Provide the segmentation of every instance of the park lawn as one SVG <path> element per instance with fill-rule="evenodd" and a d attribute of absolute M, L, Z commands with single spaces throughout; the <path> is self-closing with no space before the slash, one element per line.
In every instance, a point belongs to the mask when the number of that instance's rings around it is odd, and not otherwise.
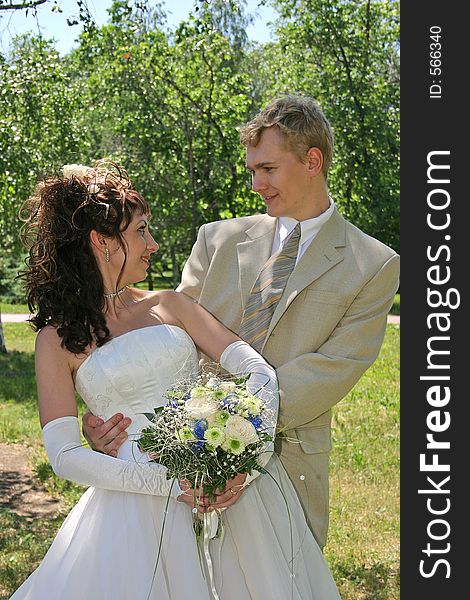
<path fill-rule="evenodd" d="M 344 600 L 399 600 L 399 365 L 399 349 L 400 327 L 389 323 L 384 343 L 378 358 L 346 398 L 335 407 L 333 422 L 333 449 L 331 453 L 330 484 L 330 528 L 325 554 Z"/>
<path fill-rule="evenodd" d="M 29 314 L 29 310 L 27 304 L 16 304 L 6 303 L 0 302 L 0 314 L 3 313 L 7 314 L 8 313 Z"/>
<path fill-rule="evenodd" d="M 389 312 L 393 315 L 400 315 L 400 294 L 398 293 L 396 294 L 395 294 L 393 302 Z"/>
<path fill-rule="evenodd" d="M 347 397 L 334 408 L 330 479 L 330 529 L 325 554 L 339 588 L 343 600 L 399 600 L 399 326 L 389 324 L 381 352 L 377 360 Z M 74 504 L 84 488 L 57 479 L 50 468 L 42 444 L 37 413 L 34 373 L 34 334 L 28 325 L 23 323 L 3 323 L 8 353 L 0 356 L 0 443 L 21 443 L 34 449 L 33 467 L 38 478 L 50 492 L 61 496 L 67 509 Z M 6 600 L 40 561 L 66 513 L 52 520 L 28 520 L 4 509 L 0 513 L 0 600 Z M 80 402 L 79 411 L 83 413 L 84 407 Z"/>

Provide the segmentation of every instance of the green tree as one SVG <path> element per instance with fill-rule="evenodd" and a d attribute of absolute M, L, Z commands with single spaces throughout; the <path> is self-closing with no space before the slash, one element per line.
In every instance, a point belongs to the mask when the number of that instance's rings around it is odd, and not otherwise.
<path fill-rule="evenodd" d="M 398 65 L 399 53 L 398 2 L 394 0 L 303 0 L 294 1 L 272 0 L 280 15 L 276 26 L 279 43 L 269 45 L 263 50 L 259 68 L 264 87 L 261 91 L 265 99 L 289 91 L 305 92 L 317 99 L 332 123 L 335 134 L 335 159 L 329 180 L 330 191 L 344 214 L 368 233 L 399 249 L 399 84 Z"/>
<path fill-rule="evenodd" d="M 251 214 L 263 208 L 258 196 L 250 192 L 237 128 L 274 97 L 284 92 L 301 91 L 317 98 L 332 122 L 336 135 L 336 158 L 328 181 L 331 192 L 343 213 L 363 229 L 398 249 L 398 9 L 396 1 L 362 0 L 272 0 L 280 15 L 276 25 L 278 40 L 265 45 L 250 44 L 245 33 L 250 19 L 245 15 L 244 2 L 196 0 L 193 12 L 174 32 L 169 31 L 160 5 L 146 0 L 117 0 L 111 5 L 109 23 L 98 28 L 90 18 L 86 2 L 77 2 L 84 27 L 76 49 L 60 58 L 52 43 L 35 36 L 20 36 L 0 61 L 0 233 L 3 243 L 0 258 L 0 283 L 9 295 L 16 293 L 10 280 L 22 257 L 17 212 L 41 175 L 58 170 L 65 162 L 91 163 L 106 156 L 126 166 L 136 187 L 144 194 L 153 209 L 155 233 L 162 246 L 152 265 L 153 274 L 175 285 L 200 225 L 206 221 Z"/>
<path fill-rule="evenodd" d="M 0 236 L 2 240 L 2 249 L 0 257 L 0 295 L 11 300 L 21 300 L 21 288 L 12 281 L 15 272 L 21 268 L 22 248 L 20 241 L 21 222 L 19 218 L 19 212 L 22 202 L 33 192 L 36 181 L 43 175 L 55 170 L 65 162 L 73 162 L 79 151 L 87 142 L 83 139 L 75 118 L 80 109 L 80 88 L 70 78 L 66 72 L 64 63 L 51 43 L 35 37 L 24 36 L 15 39 L 9 55 L 0 62 Z"/>
<path fill-rule="evenodd" d="M 198 226 L 207 220 L 236 216 L 250 211 L 258 201 L 247 192 L 242 150 L 239 145 L 237 126 L 246 119 L 249 102 L 249 77 L 240 67 L 244 56 L 242 35 L 235 35 L 236 22 L 226 34 L 211 10 L 212 6 L 204 6 L 171 34 L 164 28 L 164 15 L 158 10 L 150 10 L 145 2 L 135 6 L 121 0 L 112 5 L 109 25 L 83 33 L 79 48 L 71 59 L 77 76 L 84 75 L 88 86 L 86 118 L 92 140 L 91 153 L 97 156 L 110 156 L 128 166 L 133 178 L 152 206 L 161 248 L 153 263 L 160 275 L 170 270 L 173 285 L 179 281 L 181 268 L 195 239 Z M 225 19 L 223 28 L 229 28 Z"/>

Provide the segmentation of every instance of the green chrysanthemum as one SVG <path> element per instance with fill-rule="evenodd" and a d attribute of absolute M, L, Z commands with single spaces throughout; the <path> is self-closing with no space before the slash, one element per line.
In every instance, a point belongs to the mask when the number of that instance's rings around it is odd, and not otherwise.
<path fill-rule="evenodd" d="M 242 454 L 245 449 L 245 445 L 239 440 L 234 438 L 227 438 L 222 445 L 222 448 L 226 451 L 231 454 L 238 455 Z"/>
<path fill-rule="evenodd" d="M 185 442 L 194 440 L 196 438 L 195 437 L 191 428 L 187 426 L 184 426 L 177 431 L 177 437 L 181 442 Z"/>
<path fill-rule="evenodd" d="M 215 422 L 217 425 L 224 426 L 231 414 L 226 411 L 218 411 L 215 415 Z"/>
<path fill-rule="evenodd" d="M 211 446 L 216 447 L 220 446 L 224 442 L 225 438 L 225 434 L 221 428 L 215 426 L 211 426 L 206 430 L 204 434 L 204 438 Z"/>
<path fill-rule="evenodd" d="M 192 388 L 190 392 L 191 398 L 204 397 L 208 395 L 208 391 L 205 387 L 201 386 L 194 386 L 196 387 Z"/>
<path fill-rule="evenodd" d="M 250 396 L 244 398 L 238 403 L 237 411 L 239 414 L 243 414 L 243 416 L 253 415 L 256 416 L 261 413 L 262 405 L 260 399 L 254 396 L 250 395 Z"/>

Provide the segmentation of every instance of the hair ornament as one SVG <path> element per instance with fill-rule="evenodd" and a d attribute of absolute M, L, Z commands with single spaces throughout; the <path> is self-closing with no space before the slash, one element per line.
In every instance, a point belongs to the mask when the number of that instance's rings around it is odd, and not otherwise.
<path fill-rule="evenodd" d="M 87 186 L 87 191 L 89 195 L 93 195 L 98 193 L 100 190 L 99 186 L 95 183 L 92 183 Z"/>
<path fill-rule="evenodd" d="M 62 167 L 63 176 L 65 179 L 72 180 L 73 176 L 80 177 L 84 177 L 92 171 L 95 170 L 90 167 L 84 165 L 78 164 L 67 164 Z"/>

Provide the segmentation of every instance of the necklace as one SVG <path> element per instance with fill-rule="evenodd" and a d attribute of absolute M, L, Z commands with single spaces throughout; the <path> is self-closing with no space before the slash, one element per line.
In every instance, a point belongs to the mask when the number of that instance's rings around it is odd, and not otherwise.
<path fill-rule="evenodd" d="M 118 297 L 127 289 L 128 289 L 128 286 L 127 285 L 122 288 L 114 292 L 106 294 L 107 293 L 103 294 L 104 298 L 108 299 L 112 299 Z"/>

